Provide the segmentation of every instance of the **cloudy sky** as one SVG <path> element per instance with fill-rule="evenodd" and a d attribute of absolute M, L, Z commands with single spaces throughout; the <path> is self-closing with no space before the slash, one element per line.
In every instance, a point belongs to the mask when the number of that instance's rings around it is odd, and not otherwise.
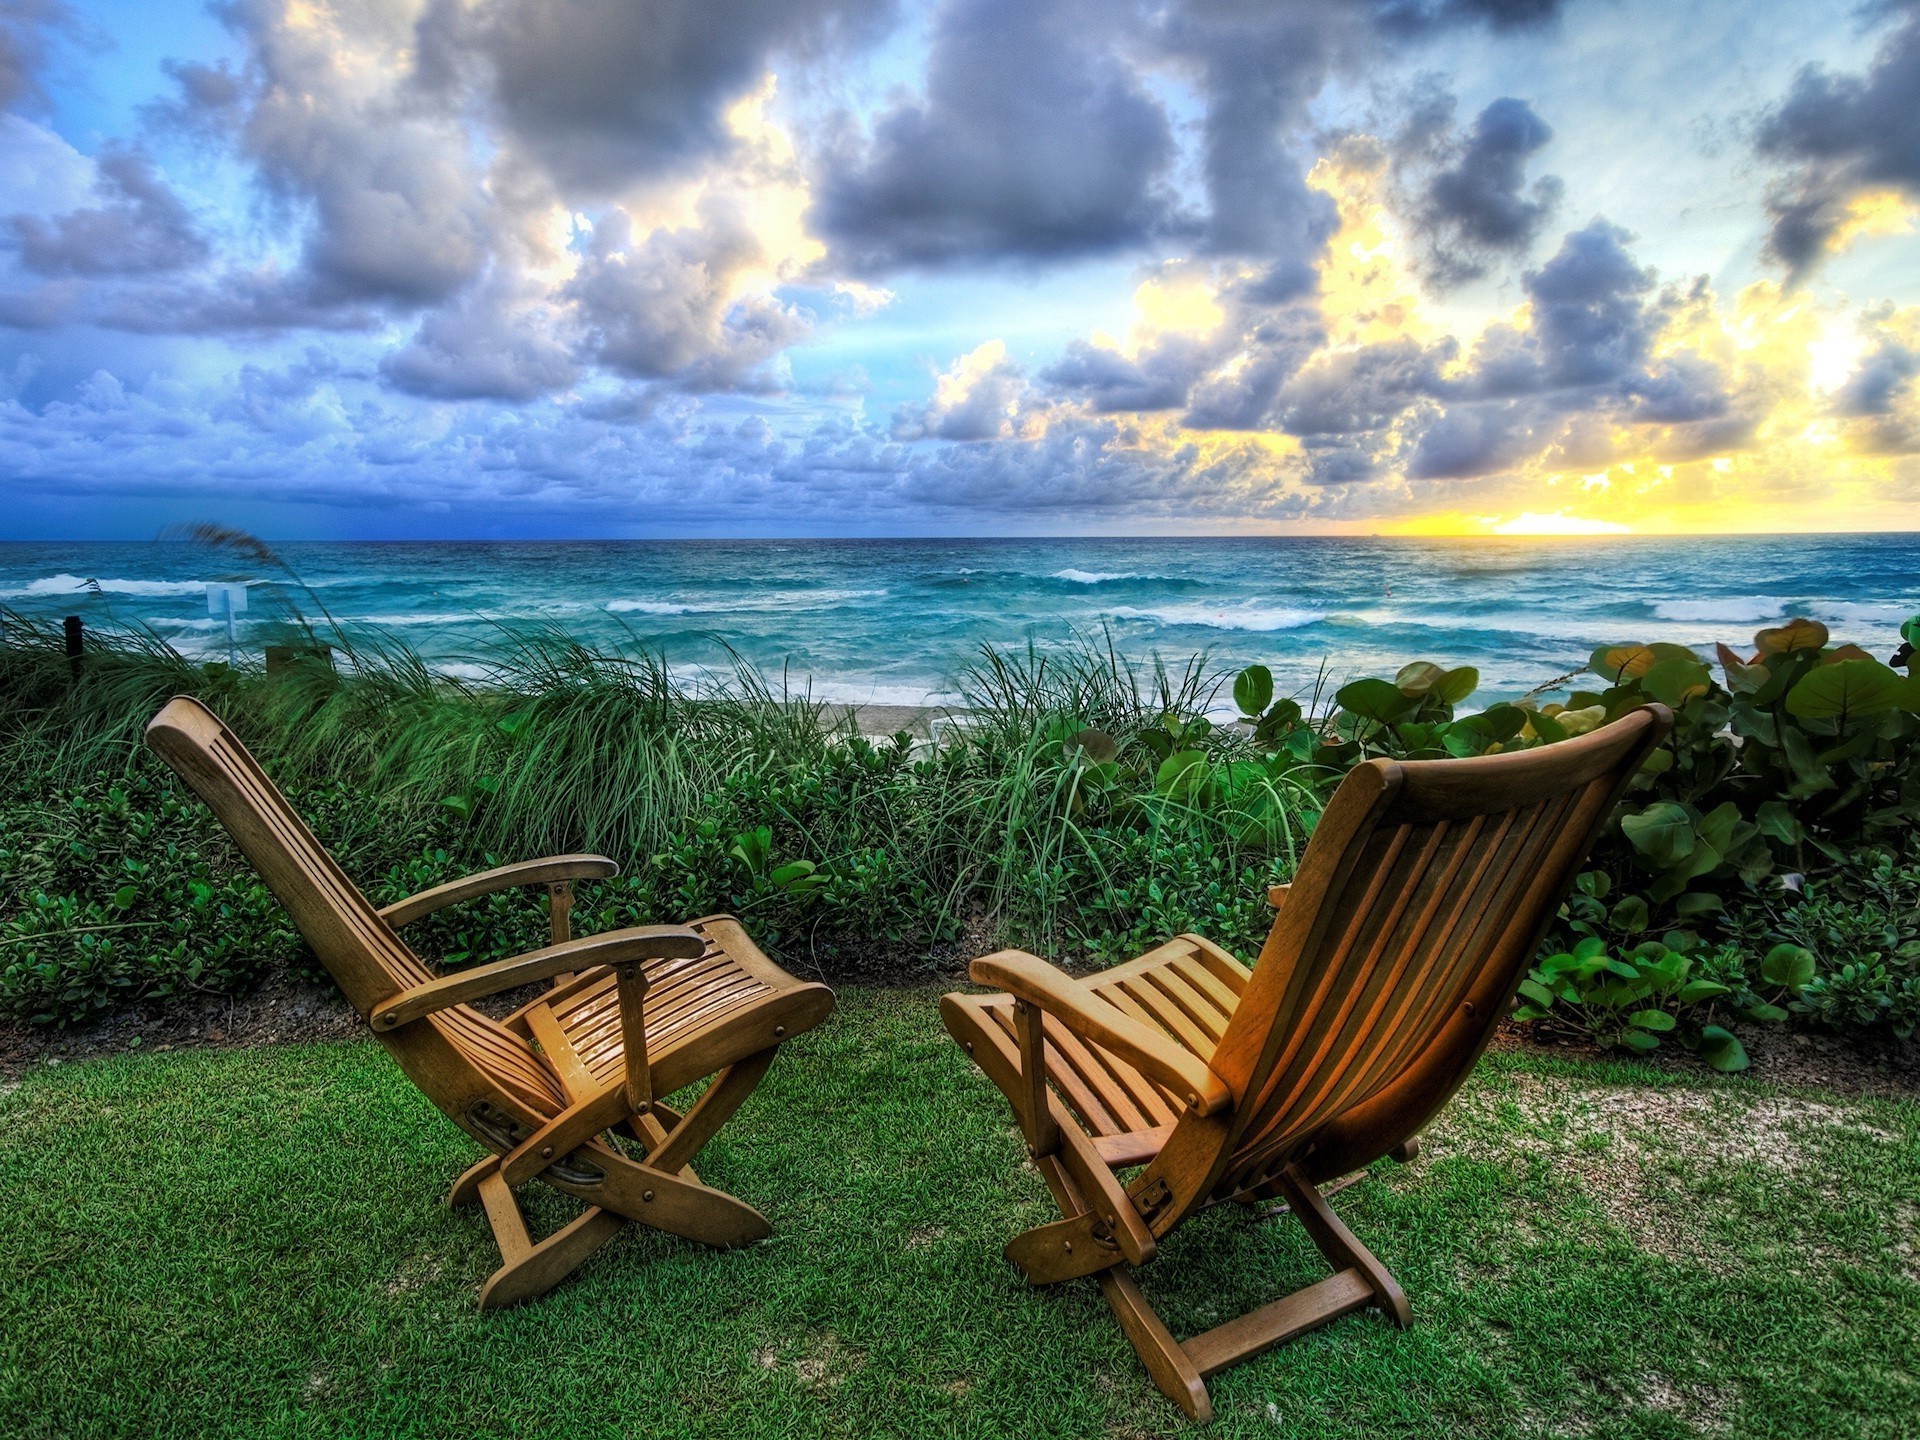
<path fill-rule="evenodd" d="M 277 537 L 349 537 L 1920 528 L 1920 0 L 1302 0 L 226 0 L 203 9 L 116 0 L 0 0 L 0 537 L 145 537 L 171 521 L 211 518 Z"/>

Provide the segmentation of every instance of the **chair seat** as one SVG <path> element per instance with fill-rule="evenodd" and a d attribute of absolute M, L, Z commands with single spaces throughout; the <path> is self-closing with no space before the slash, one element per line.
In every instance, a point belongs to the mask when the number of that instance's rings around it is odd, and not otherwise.
<path fill-rule="evenodd" d="M 1211 1058 L 1252 972 L 1224 949 L 1197 935 L 1182 935 L 1131 961 L 1081 980 L 1101 998 L 1134 1018 L 1157 1028 L 1204 1061 Z M 1053 1089 L 1086 1130 L 1105 1162 L 1117 1168 L 1151 1161 L 1164 1144 L 1182 1107 L 1131 1064 L 1071 1032 L 1049 1015 L 1044 1019 L 1048 1076 Z M 955 996 L 955 1002 L 978 1013 L 984 1030 L 1018 1065 L 1018 1047 L 1011 994 Z"/>
<path fill-rule="evenodd" d="M 762 1002 L 777 992 L 802 984 L 765 955 L 731 916 L 710 916 L 689 923 L 708 943 L 698 958 L 646 962 L 648 988 L 644 1007 L 648 1062 L 659 1094 L 678 1088 L 682 1073 L 694 1068 L 693 1080 L 764 1049 L 773 1041 L 754 1023 Z M 579 975 L 516 1013 L 507 1023 L 535 1040 L 569 1092 L 578 1095 L 623 1078 L 625 1061 L 615 976 L 605 967 Z M 700 1054 L 692 1066 L 689 1051 L 697 1045 Z"/>

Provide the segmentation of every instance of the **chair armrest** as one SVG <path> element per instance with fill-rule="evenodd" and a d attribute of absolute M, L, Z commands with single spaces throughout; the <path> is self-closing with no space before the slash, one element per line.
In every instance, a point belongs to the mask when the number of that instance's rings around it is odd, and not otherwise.
<path fill-rule="evenodd" d="M 1180 1097 L 1199 1115 L 1214 1115 L 1233 1102 L 1231 1088 L 1202 1061 L 1160 1031 L 1137 1020 L 1098 996 L 1088 987 L 1042 959 L 1024 952 L 1007 950 L 974 960 L 969 971 L 974 982 L 1003 989 L 1050 1015 L 1079 1036 L 1101 1045 Z"/>
<path fill-rule="evenodd" d="M 583 879 L 608 878 L 618 873 L 618 864 L 602 856 L 577 854 L 526 861 L 472 874 L 429 889 L 380 909 L 378 913 L 395 929 L 431 913 L 460 902 L 516 886 L 555 883 Z"/>
<path fill-rule="evenodd" d="M 695 959 L 706 951 L 706 939 L 685 926 L 652 925 L 628 928 L 580 938 L 413 986 L 374 1006 L 368 1018 L 375 1031 L 389 1031 L 442 1009 L 567 972 L 659 959 Z"/>

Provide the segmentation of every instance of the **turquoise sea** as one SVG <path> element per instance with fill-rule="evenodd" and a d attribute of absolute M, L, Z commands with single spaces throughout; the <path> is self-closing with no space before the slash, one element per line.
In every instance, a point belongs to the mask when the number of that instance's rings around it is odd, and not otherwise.
<path fill-rule="evenodd" d="M 387 628 L 452 674 L 474 674 L 501 628 L 548 622 L 603 645 L 647 645 L 691 675 L 726 663 L 726 646 L 820 700 L 891 704 L 953 701 L 957 672 L 984 645 L 1050 647 L 1109 631 L 1120 651 L 1143 662 L 1207 651 L 1223 667 L 1263 661 L 1287 689 L 1308 686 L 1324 664 L 1336 682 L 1419 658 L 1481 669 L 1484 699 L 1519 693 L 1581 664 L 1599 642 L 1748 643 L 1755 628 L 1801 613 L 1884 656 L 1897 647 L 1899 623 L 1920 610 L 1920 534 L 1858 536 L 1463 540 L 1328 538 L 576 542 L 562 543 L 299 543 L 275 547 L 310 589 L 223 553 L 185 544 L 0 544 L 0 606 L 33 616 L 144 624 L 192 655 L 225 655 L 226 621 L 208 615 L 207 581 L 243 581 L 250 600 L 237 625 L 241 645 L 258 645 L 289 603 L 315 619 L 322 604 L 337 620 Z"/>

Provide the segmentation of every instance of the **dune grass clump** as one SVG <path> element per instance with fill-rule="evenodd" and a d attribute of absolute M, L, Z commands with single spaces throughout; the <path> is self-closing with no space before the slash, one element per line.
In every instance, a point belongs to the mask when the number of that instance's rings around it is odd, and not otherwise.
<path fill-rule="evenodd" d="M 580 923 L 598 928 L 730 909 L 787 963 L 813 969 L 911 972 L 961 935 L 1107 959 L 1145 938 L 1192 927 L 1244 948 L 1261 930 L 1263 886 L 1289 867 L 1317 794 L 1306 784 L 1289 791 L 1287 823 L 1249 828 L 1244 816 L 1159 784 L 1158 757 L 1137 739 L 1172 728 L 1199 741 L 1218 680 L 1198 661 L 1177 676 L 1140 670 L 1097 644 L 1058 654 L 986 652 L 961 680 L 968 715 L 933 747 L 905 735 L 878 741 L 823 724 L 823 707 L 746 666 L 688 681 L 643 646 L 595 647 L 551 627 L 503 629 L 453 677 L 387 634 L 289 624 L 273 663 L 196 664 L 147 630 L 96 630 L 76 672 L 54 628 L 9 614 L 0 648 L 0 876 L 10 900 L 0 914 L 0 1008 L 31 1023 L 66 1024 L 133 998 L 243 988 L 272 966 L 301 963 L 298 940 L 215 822 L 139 743 L 144 722 L 171 694 L 195 694 L 230 721 L 364 887 L 382 903 L 472 868 L 528 855 L 586 850 L 614 856 L 623 876 L 581 895 Z M 426 948 L 455 963 L 509 953 L 536 938 L 530 907 L 505 896 L 424 925 Z M 1228 731 L 1205 734 L 1208 750 L 1228 762 L 1245 741 Z"/>

